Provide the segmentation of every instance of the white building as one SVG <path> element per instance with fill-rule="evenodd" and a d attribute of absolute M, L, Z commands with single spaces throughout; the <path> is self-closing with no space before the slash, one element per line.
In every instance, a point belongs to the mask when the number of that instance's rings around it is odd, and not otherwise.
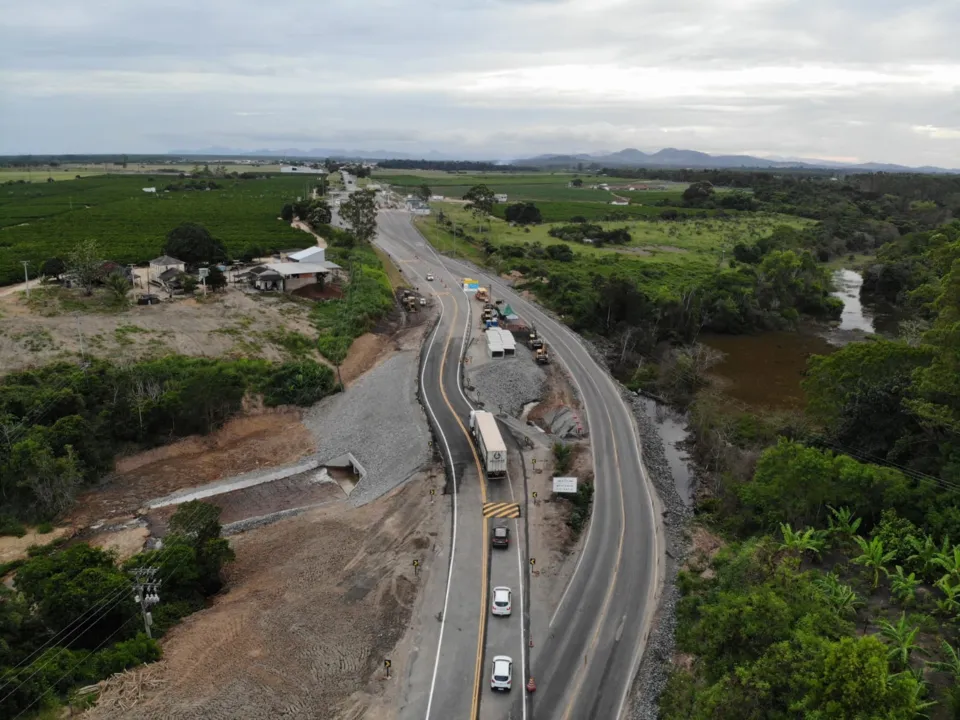
<path fill-rule="evenodd" d="M 622 206 L 626 206 L 630 204 L 629 201 L 625 200 L 615 200 L 610 203 L 612 205 Z"/>
<path fill-rule="evenodd" d="M 508 195 L 505 193 L 498 193 L 494 194 L 494 198 L 495 202 L 500 203 L 506 203 L 508 200 Z"/>
<path fill-rule="evenodd" d="M 317 247 L 312 247 L 287 254 L 287 260 L 291 262 L 310 263 L 324 264 L 326 262 L 325 255 L 325 248 Z"/>
<path fill-rule="evenodd" d="M 185 263 L 170 256 L 164 255 L 150 261 L 150 274 L 156 276 L 170 269 L 173 269 L 179 272 L 185 272 Z"/>
<path fill-rule="evenodd" d="M 336 270 L 340 269 L 338 265 L 330 262 L 318 263 L 289 262 L 271 263 L 251 269 L 248 276 L 252 281 L 254 287 L 259 290 L 290 292 L 306 286 L 315 284 Z"/>

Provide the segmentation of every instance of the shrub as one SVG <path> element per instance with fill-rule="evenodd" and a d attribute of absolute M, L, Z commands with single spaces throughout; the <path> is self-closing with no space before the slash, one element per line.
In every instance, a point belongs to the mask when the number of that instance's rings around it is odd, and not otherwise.
<path fill-rule="evenodd" d="M 12 517 L 7 515 L 0 516 L 0 536 L 7 536 L 22 537 L 26 535 L 27 531 L 26 527 L 18 521 Z"/>

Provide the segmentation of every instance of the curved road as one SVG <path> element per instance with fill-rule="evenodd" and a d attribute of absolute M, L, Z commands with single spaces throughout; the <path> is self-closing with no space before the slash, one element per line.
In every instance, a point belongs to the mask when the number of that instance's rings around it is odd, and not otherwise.
<path fill-rule="evenodd" d="M 548 636 L 538 643 L 528 673 L 537 679 L 538 689 L 531 699 L 531 717 L 547 720 L 611 719 L 620 717 L 626 707 L 629 690 L 649 634 L 662 577 L 663 536 L 652 488 L 645 472 L 634 418 L 608 374 L 595 362 L 572 331 L 514 292 L 510 287 L 461 262 L 431 252 L 405 212 L 381 212 L 381 245 L 422 249 L 420 260 L 430 266 L 444 265 L 455 277 L 470 276 L 492 286 L 495 297 L 506 300 L 529 322 L 535 323 L 549 344 L 553 356 L 569 370 L 585 406 L 591 436 L 596 487 L 592 519 L 573 576 L 552 619 Z M 516 694 L 510 718 L 522 718 L 521 694 Z M 433 717 L 474 717 L 469 715 L 443 713 Z M 474 565 L 473 573 L 487 570 L 485 561 L 482 567 Z M 458 572 L 468 573 L 468 561 Z M 461 680 L 459 690 L 464 693 L 466 684 Z"/>

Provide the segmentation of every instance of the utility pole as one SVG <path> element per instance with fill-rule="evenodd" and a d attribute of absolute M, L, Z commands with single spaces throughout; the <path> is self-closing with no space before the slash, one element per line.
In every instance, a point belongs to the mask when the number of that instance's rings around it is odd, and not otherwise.
<path fill-rule="evenodd" d="M 159 602 L 158 591 L 162 582 L 153 579 L 159 570 L 156 566 L 147 568 L 136 568 L 131 571 L 134 576 L 134 601 L 140 605 L 144 621 L 144 626 L 148 638 L 152 638 L 151 628 L 152 624 L 152 616 L 148 608 Z"/>
<path fill-rule="evenodd" d="M 28 265 L 30 261 L 21 261 L 24 267 L 26 296 L 29 300 L 30 291 L 29 284 L 28 269 Z"/>

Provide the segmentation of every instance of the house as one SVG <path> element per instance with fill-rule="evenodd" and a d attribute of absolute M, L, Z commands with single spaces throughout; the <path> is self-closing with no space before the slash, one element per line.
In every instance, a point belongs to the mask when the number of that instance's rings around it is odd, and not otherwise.
<path fill-rule="evenodd" d="M 249 271 L 240 275 L 240 279 L 247 279 L 257 290 L 291 292 L 297 289 L 320 282 L 334 272 L 340 270 L 340 266 L 326 261 L 322 263 L 292 262 L 270 263 L 253 268 Z"/>
<path fill-rule="evenodd" d="M 430 200 L 433 201 L 444 201 L 446 197 L 442 195 L 438 195 L 434 194 L 436 195 L 431 195 Z"/>
<path fill-rule="evenodd" d="M 156 187 L 146 187 L 142 188 L 142 191 L 148 193 L 156 193 Z"/>
<path fill-rule="evenodd" d="M 498 193 L 494 194 L 494 198 L 495 202 L 500 203 L 506 203 L 508 200 L 508 195 L 505 193 Z"/>
<path fill-rule="evenodd" d="M 630 204 L 628 200 L 615 200 L 610 203 L 612 205 L 622 206 L 626 206 Z"/>
<path fill-rule="evenodd" d="M 171 268 L 175 269 L 179 272 L 184 272 L 186 267 L 184 262 L 170 256 L 164 255 L 150 261 L 150 274 L 159 274 Z"/>

